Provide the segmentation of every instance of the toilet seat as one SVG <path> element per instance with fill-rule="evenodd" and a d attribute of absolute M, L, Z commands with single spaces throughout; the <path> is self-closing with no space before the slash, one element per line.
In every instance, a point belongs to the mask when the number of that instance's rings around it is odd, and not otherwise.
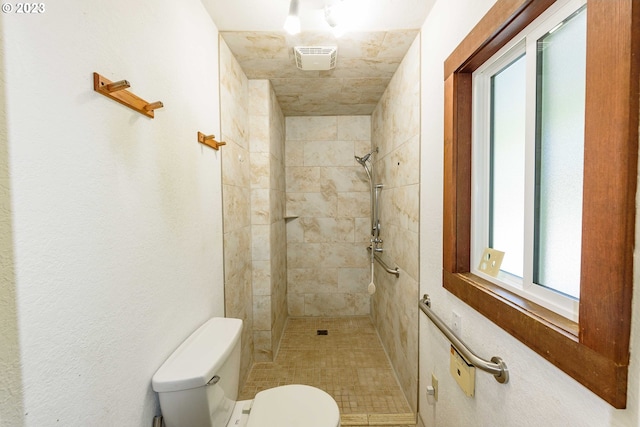
<path fill-rule="evenodd" d="M 257 394 L 252 405 L 247 427 L 340 427 L 339 409 L 336 402 L 329 394 L 317 388 L 305 385 L 285 385 L 262 391 Z"/>

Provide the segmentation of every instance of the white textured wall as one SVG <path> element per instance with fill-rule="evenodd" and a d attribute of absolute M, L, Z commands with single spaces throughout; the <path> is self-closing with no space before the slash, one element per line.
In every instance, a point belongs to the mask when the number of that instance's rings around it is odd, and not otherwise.
<path fill-rule="evenodd" d="M 10 196 L 13 249 L 4 247 L 12 241 L 3 234 L 2 251 L 14 255 L 16 298 L 1 299 L 0 313 L 13 303 L 16 307 L 22 372 L 6 372 L 24 402 L 23 414 L 0 420 L 3 426 L 37 426 L 88 426 L 93 425 L 148 426 L 158 410 L 156 397 L 149 384 L 152 374 L 183 339 L 210 316 L 223 314 L 220 154 L 197 143 L 196 131 L 219 134 L 217 30 L 199 0 L 114 0 L 107 2 L 60 0 L 47 3 L 43 15 L 2 15 L 2 42 L 5 49 L 3 75 L 7 110 L 10 195 L 2 194 L 3 203 Z M 149 119 L 92 91 L 92 74 L 95 70 L 112 80 L 128 79 L 135 94 L 149 101 L 161 100 L 166 106 Z"/>
<path fill-rule="evenodd" d="M 420 248 L 421 258 L 421 293 L 430 293 L 435 312 L 449 324 L 453 310 L 462 315 L 462 339 L 480 355 L 487 358 L 497 355 L 503 358 L 510 370 L 510 382 L 505 385 L 499 384 L 491 375 L 478 371 L 476 375 L 476 394 L 474 398 L 466 398 L 449 373 L 449 344 L 440 332 L 422 314 L 420 328 L 420 416 L 426 427 L 495 426 L 538 426 L 625 427 L 638 426 L 638 393 L 640 386 L 640 358 L 637 351 L 640 323 L 640 275 L 636 266 L 632 335 L 627 410 L 616 410 L 598 397 L 450 294 L 442 286 L 442 196 L 444 60 L 493 4 L 495 0 L 438 0 L 422 28 L 422 71 L 421 234 Z M 426 386 L 431 384 L 431 372 L 439 378 L 439 400 L 436 404 L 426 397 Z"/>

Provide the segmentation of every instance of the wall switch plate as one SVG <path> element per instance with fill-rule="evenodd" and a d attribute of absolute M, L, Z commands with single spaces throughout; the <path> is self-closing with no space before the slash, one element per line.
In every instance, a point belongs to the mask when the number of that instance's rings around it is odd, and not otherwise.
<path fill-rule="evenodd" d="M 436 376 L 432 373 L 431 378 L 431 386 L 433 387 L 434 391 L 434 392 L 433 396 L 436 402 L 438 401 L 438 380 Z"/>
<path fill-rule="evenodd" d="M 475 367 L 469 364 L 458 352 L 453 346 L 451 346 L 450 353 L 450 372 L 465 394 L 470 397 L 474 397 L 475 385 Z"/>

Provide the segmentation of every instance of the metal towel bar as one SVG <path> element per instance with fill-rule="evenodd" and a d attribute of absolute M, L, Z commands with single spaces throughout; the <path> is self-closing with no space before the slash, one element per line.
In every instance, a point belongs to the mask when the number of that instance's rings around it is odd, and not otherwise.
<path fill-rule="evenodd" d="M 499 383 L 507 383 L 509 379 L 508 369 L 506 363 L 499 357 L 492 357 L 491 361 L 484 360 L 478 356 L 471 350 L 467 347 L 465 343 L 454 334 L 448 327 L 431 309 L 431 303 L 428 295 L 425 295 L 419 302 L 419 307 L 447 338 L 461 355 L 475 367 L 484 371 L 492 374 Z"/>

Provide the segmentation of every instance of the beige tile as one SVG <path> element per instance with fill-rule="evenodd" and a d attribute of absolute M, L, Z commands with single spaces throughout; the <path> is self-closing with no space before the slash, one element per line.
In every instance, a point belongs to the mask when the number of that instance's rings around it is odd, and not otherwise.
<path fill-rule="evenodd" d="M 332 167 L 339 166 L 352 166 L 354 159 L 354 145 L 352 141 L 344 140 L 337 140 L 335 141 L 313 141 L 305 142 L 303 148 L 304 152 L 303 157 L 304 166 L 328 166 Z"/>
<path fill-rule="evenodd" d="M 304 316 L 304 294 L 297 294 L 289 293 L 287 296 L 288 300 L 287 302 L 290 316 Z"/>
<path fill-rule="evenodd" d="M 250 159 L 251 187 L 257 189 L 269 189 L 270 187 L 271 168 L 270 159 L 270 154 L 268 153 L 253 152 Z"/>
<path fill-rule="evenodd" d="M 288 318 L 280 343 L 280 348 L 272 363 L 255 363 L 246 382 L 239 393 L 241 399 L 252 399 L 258 391 L 281 385 L 296 383 L 311 385 L 323 389 L 335 399 L 339 406 L 342 426 L 370 425 L 405 426 L 415 425 L 415 418 L 394 376 L 377 334 L 369 317 L 345 317 L 337 318 L 317 317 Z M 255 335 L 257 349 L 261 347 L 262 336 Z M 329 334 L 320 336 L 315 333 L 319 329 L 326 329 Z"/>
<path fill-rule="evenodd" d="M 370 281 L 370 268 L 368 264 L 365 268 L 342 268 L 338 269 L 338 288 L 340 292 L 347 293 L 363 293 L 367 291 L 367 286 Z"/>
<path fill-rule="evenodd" d="M 347 316 L 355 314 L 355 298 L 353 294 L 331 293 L 328 294 L 316 293 L 305 294 L 305 316 Z"/>
<path fill-rule="evenodd" d="M 240 186 L 230 185 L 223 185 L 223 207 L 224 213 L 223 217 L 224 231 L 226 233 L 243 228 L 251 224 L 251 213 L 250 209 L 251 203 L 251 192 L 249 188 Z"/>
<path fill-rule="evenodd" d="M 303 192 L 297 193 L 287 192 L 286 197 L 286 214 L 302 217 L 330 217 L 334 215 L 337 210 L 338 204 L 338 194 L 330 192 Z"/>
<path fill-rule="evenodd" d="M 360 242 L 369 244 L 371 239 L 371 220 L 369 216 L 365 218 L 355 218 L 355 237 L 354 241 L 359 244 Z"/>
<path fill-rule="evenodd" d="M 369 192 L 369 186 L 365 170 L 360 166 L 354 166 L 350 167 L 320 167 L 320 174 L 319 179 L 324 183 L 330 183 L 337 192 Z"/>
<path fill-rule="evenodd" d="M 300 218 L 294 218 L 286 220 L 286 236 L 287 242 L 297 242 L 302 243 L 304 240 L 304 230 Z"/>
<path fill-rule="evenodd" d="M 287 277 L 288 285 L 288 289 L 289 293 L 298 294 L 328 292 L 335 292 L 338 290 L 339 276 L 339 268 L 327 268 L 319 267 L 317 268 L 289 268 Z"/>
<path fill-rule="evenodd" d="M 371 204 L 370 192 L 347 192 L 338 194 L 338 210 L 337 215 L 340 217 L 366 217 L 370 215 L 370 202 Z"/>
<path fill-rule="evenodd" d="M 252 260 L 252 282 L 253 294 L 254 296 L 261 295 L 271 295 L 271 261 L 262 261 Z"/>
<path fill-rule="evenodd" d="M 371 134 L 371 118 L 368 114 L 364 116 L 339 116 L 337 120 L 337 125 L 338 129 L 337 138 L 341 140 L 346 140 L 350 141 L 363 140 L 367 141 L 370 140 Z"/>
<path fill-rule="evenodd" d="M 321 189 L 320 181 L 321 177 L 321 168 L 317 167 L 289 166 L 285 170 L 286 178 L 286 186 L 287 192 L 319 192 Z"/>
<path fill-rule="evenodd" d="M 251 224 L 270 224 L 271 220 L 271 202 L 270 197 L 271 193 L 269 189 L 251 189 Z M 229 219 L 233 218 L 232 214 L 228 213 Z"/>
<path fill-rule="evenodd" d="M 271 295 L 264 296 L 254 295 L 253 298 L 253 327 L 254 331 L 271 331 Z M 269 343 L 269 349 L 271 346 Z"/>
<path fill-rule="evenodd" d="M 354 236 L 355 224 L 353 218 L 321 218 L 315 217 L 313 218 L 305 217 L 300 219 L 304 234 L 304 242 L 315 243 L 350 242 L 354 242 Z"/>
<path fill-rule="evenodd" d="M 271 229 L 270 225 L 253 225 L 251 234 L 252 260 L 263 261 L 269 260 L 271 255 L 270 234 Z"/>
<path fill-rule="evenodd" d="M 322 117 L 321 115 L 314 117 L 286 117 L 286 132 L 287 140 L 334 140 L 337 136 L 337 117 L 333 116 Z"/>

